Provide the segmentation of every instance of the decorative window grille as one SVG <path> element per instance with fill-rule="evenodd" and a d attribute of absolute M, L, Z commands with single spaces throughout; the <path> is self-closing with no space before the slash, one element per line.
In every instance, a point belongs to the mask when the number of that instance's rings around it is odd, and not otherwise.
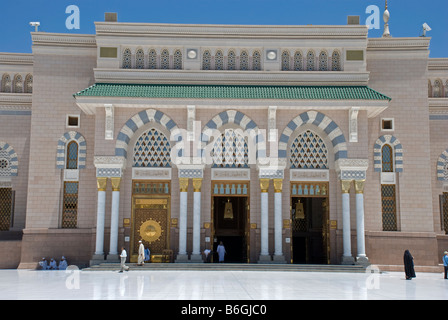
<path fill-rule="evenodd" d="M 137 140 L 134 147 L 134 152 L 133 167 L 171 167 L 171 149 L 169 141 L 165 135 L 161 132 L 153 128 L 143 133 Z"/>
<path fill-rule="evenodd" d="M 391 146 L 387 144 L 384 144 L 382 148 L 382 172 L 392 172 L 394 171 L 393 164 L 393 151 Z"/>
<path fill-rule="evenodd" d="M 182 68 L 182 54 L 181 50 L 177 49 L 174 53 L 174 69 L 179 70 L 183 69 Z"/>
<path fill-rule="evenodd" d="M 342 70 L 341 63 L 341 56 L 339 51 L 338 50 L 334 50 L 332 56 L 332 71 L 340 71 Z"/>
<path fill-rule="evenodd" d="M 157 69 L 157 53 L 155 49 L 151 49 L 149 50 L 148 59 L 148 68 L 151 69 Z"/>
<path fill-rule="evenodd" d="M 245 70 L 249 70 L 249 56 L 247 51 L 245 50 L 243 50 L 240 55 L 240 70 L 247 71 Z"/>
<path fill-rule="evenodd" d="M 326 146 L 323 140 L 317 134 L 310 130 L 306 130 L 306 131 L 300 134 L 296 137 L 291 145 L 290 150 L 290 160 L 291 168 L 296 169 L 328 169 L 328 151 Z"/>
<path fill-rule="evenodd" d="M 12 220 L 14 205 L 13 207 L 14 199 L 14 190 L 13 192 L 11 188 L 0 188 L 0 231 L 8 231 L 10 228 Z"/>
<path fill-rule="evenodd" d="M 224 70 L 224 56 L 222 50 L 217 50 L 215 54 L 215 70 Z"/>
<path fill-rule="evenodd" d="M 133 68 L 132 67 L 132 63 L 131 58 L 132 57 L 131 50 L 128 48 L 127 48 L 123 51 L 122 62 L 122 68 L 127 69 Z"/>
<path fill-rule="evenodd" d="M 78 182 L 69 182 L 65 181 L 64 184 L 63 210 L 62 215 L 62 219 L 61 228 L 77 228 L 78 202 Z"/>
<path fill-rule="evenodd" d="M 303 57 L 301 51 L 296 51 L 294 55 L 294 70 L 297 71 L 303 71 Z"/>
<path fill-rule="evenodd" d="M 309 71 L 314 71 L 315 69 L 315 54 L 311 49 L 307 54 L 307 63 L 306 70 Z"/>
<path fill-rule="evenodd" d="M 67 146 L 66 169 L 78 169 L 78 145 L 76 141 L 70 141 Z"/>
<path fill-rule="evenodd" d="M 282 53 L 282 59 L 281 70 L 284 71 L 289 71 L 290 69 L 290 55 L 289 51 L 285 50 Z"/>
<path fill-rule="evenodd" d="M 209 50 L 205 50 L 203 54 L 202 63 L 202 69 L 205 70 L 211 70 L 211 54 Z"/>
<path fill-rule="evenodd" d="M 224 168 L 249 168 L 248 161 L 249 157 L 248 155 L 249 149 L 248 151 L 247 137 L 244 137 L 232 129 L 227 129 L 216 139 L 212 153 L 212 158 L 214 162 L 213 167 Z"/>
<path fill-rule="evenodd" d="M 2 86 L 1 91 L 4 92 L 11 92 L 11 85 L 12 87 L 11 79 L 9 74 L 4 74 L 2 78 Z"/>
<path fill-rule="evenodd" d="M 319 71 L 327 71 L 328 69 L 328 56 L 326 52 L 325 51 L 321 51 L 319 55 Z"/>
<path fill-rule="evenodd" d="M 136 69 L 144 69 L 144 53 L 143 49 L 138 49 L 136 52 Z"/>
<path fill-rule="evenodd" d="M 227 69 L 230 70 L 236 70 L 236 55 L 234 50 L 229 50 L 228 52 Z"/>
<path fill-rule="evenodd" d="M 448 234 L 448 192 L 445 192 L 441 195 L 440 196 L 441 215 L 443 229 L 445 232 L 445 234 Z"/>
<path fill-rule="evenodd" d="M 393 184 L 389 184 L 385 185 L 381 185 L 382 207 L 382 217 L 383 231 L 397 231 L 397 225 L 396 202 L 396 186 Z"/>
<path fill-rule="evenodd" d="M 434 81 L 433 92 L 433 97 L 443 97 L 443 85 L 441 80 L 438 79 Z"/>
<path fill-rule="evenodd" d="M 260 51 L 257 50 L 253 52 L 253 56 L 252 69 L 256 71 L 260 71 L 261 69 L 261 55 Z"/>
<path fill-rule="evenodd" d="M 163 49 L 161 53 L 161 69 L 168 69 L 170 68 L 169 57 L 169 51 L 167 49 Z"/>
<path fill-rule="evenodd" d="M 14 83 L 13 85 L 15 94 L 16 93 L 23 93 L 23 80 L 21 75 L 17 74 L 14 78 Z"/>
<path fill-rule="evenodd" d="M 25 93 L 32 93 L 33 89 L 33 76 L 30 74 L 28 74 L 25 79 L 25 82 L 24 87 Z"/>

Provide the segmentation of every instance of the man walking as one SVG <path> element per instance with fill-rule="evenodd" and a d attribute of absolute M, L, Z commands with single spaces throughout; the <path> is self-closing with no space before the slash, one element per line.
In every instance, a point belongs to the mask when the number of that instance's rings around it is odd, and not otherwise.
<path fill-rule="evenodd" d="M 126 262 L 127 255 L 126 251 L 124 247 L 122 247 L 122 250 L 120 255 L 121 261 L 121 267 L 119 272 L 122 273 L 123 271 L 124 270 L 129 271 L 129 267 L 125 266 L 125 262 Z"/>
<path fill-rule="evenodd" d="M 138 259 L 138 266 L 142 266 L 144 265 L 145 255 L 145 249 L 143 244 L 141 240 L 139 242 Z"/>

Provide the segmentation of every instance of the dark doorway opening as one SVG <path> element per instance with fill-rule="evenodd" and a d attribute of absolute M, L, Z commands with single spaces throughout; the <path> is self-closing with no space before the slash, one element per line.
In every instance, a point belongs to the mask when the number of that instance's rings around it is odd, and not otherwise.
<path fill-rule="evenodd" d="M 292 227 L 292 255 L 293 263 L 298 264 L 327 264 L 327 238 L 326 234 L 327 230 L 326 226 L 327 216 L 326 202 L 328 198 L 318 197 L 292 197 L 291 203 L 292 205 L 291 215 Z"/>
<path fill-rule="evenodd" d="M 214 234 L 213 245 L 213 262 L 218 262 L 217 248 L 221 241 L 222 241 L 226 251 L 224 262 L 229 263 L 246 263 L 248 258 L 247 231 L 247 197 L 227 196 L 213 197 L 213 208 L 214 212 L 213 221 Z"/>

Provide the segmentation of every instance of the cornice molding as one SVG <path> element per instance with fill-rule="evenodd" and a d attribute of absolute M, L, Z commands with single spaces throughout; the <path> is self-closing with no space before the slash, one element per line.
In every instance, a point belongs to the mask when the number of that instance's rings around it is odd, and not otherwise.
<path fill-rule="evenodd" d="M 368 85 L 369 77 L 369 72 L 357 72 L 329 71 L 321 72 L 315 71 L 309 72 L 279 71 L 271 71 L 267 72 L 259 71 L 227 71 L 183 70 L 160 70 L 138 69 L 94 69 L 95 82 L 100 83 L 132 83 L 149 84 L 153 83 L 160 84 L 220 84 L 263 85 Z"/>
<path fill-rule="evenodd" d="M 95 22 L 97 36 L 108 35 L 127 35 L 175 37 L 203 37 L 236 38 L 246 37 L 255 38 L 289 38 L 293 39 L 326 38 L 366 38 L 368 31 L 367 27 L 359 25 L 327 26 L 316 25 L 316 26 L 266 25 L 212 25 L 206 24 L 202 25 L 190 24 L 165 24 L 143 23 Z"/>
<path fill-rule="evenodd" d="M 32 66 L 34 62 L 34 58 L 33 54 L 21 53 L 0 53 L 0 64 L 3 65 L 28 65 Z"/>
<path fill-rule="evenodd" d="M 10 105 L 8 106 L 15 105 L 22 105 L 26 106 L 27 105 L 31 106 L 32 102 L 32 94 L 30 93 L 2 93 L 4 92 L 0 93 L 0 105 Z"/>
<path fill-rule="evenodd" d="M 31 33 L 32 38 L 33 46 L 50 46 L 63 47 L 70 46 L 81 47 L 96 48 L 96 36 L 87 34 L 73 34 L 53 33 L 35 32 Z"/>
<path fill-rule="evenodd" d="M 428 50 L 431 38 L 429 37 L 422 37 L 414 38 L 416 37 L 396 38 L 391 37 L 389 38 L 369 38 L 367 42 L 367 51 L 385 51 L 408 50 L 414 51 L 417 50 Z"/>

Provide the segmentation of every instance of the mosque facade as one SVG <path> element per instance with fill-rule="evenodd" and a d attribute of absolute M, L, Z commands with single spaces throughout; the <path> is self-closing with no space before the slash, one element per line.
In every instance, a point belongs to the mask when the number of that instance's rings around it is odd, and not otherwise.
<path fill-rule="evenodd" d="M 429 58 L 430 37 L 391 37 L 386 29 L 382 38 L 368 38 L 368 27 L 357 24 L 319 26 L 186 25 L 118 22 L 108 14 L 106 21 L 95 23 L 96 34 L 61 34 L 32 31 L 32 54 L 0 53 L 0 240 L 7 255 L 0 257 L 1 268 L 34 268 L 42 257 L 58 259 L 64 255 L 71 264 L 88 265 L 117 260 L 122 247 L 127 250 L 130 262 L 136 262 L 139 239 L 151 250 L 152 262 L 203 263 L 206 248 L 214 252 L 221 241 L 226 246 L 226 262 L 243 263 L 349 264 L 402 265 L 404 250 L 411 250 L 416 265 L 436 267 L 448 243 L 448 59 Z M 212 263 L 218 260 L 212 252 Z"/>

